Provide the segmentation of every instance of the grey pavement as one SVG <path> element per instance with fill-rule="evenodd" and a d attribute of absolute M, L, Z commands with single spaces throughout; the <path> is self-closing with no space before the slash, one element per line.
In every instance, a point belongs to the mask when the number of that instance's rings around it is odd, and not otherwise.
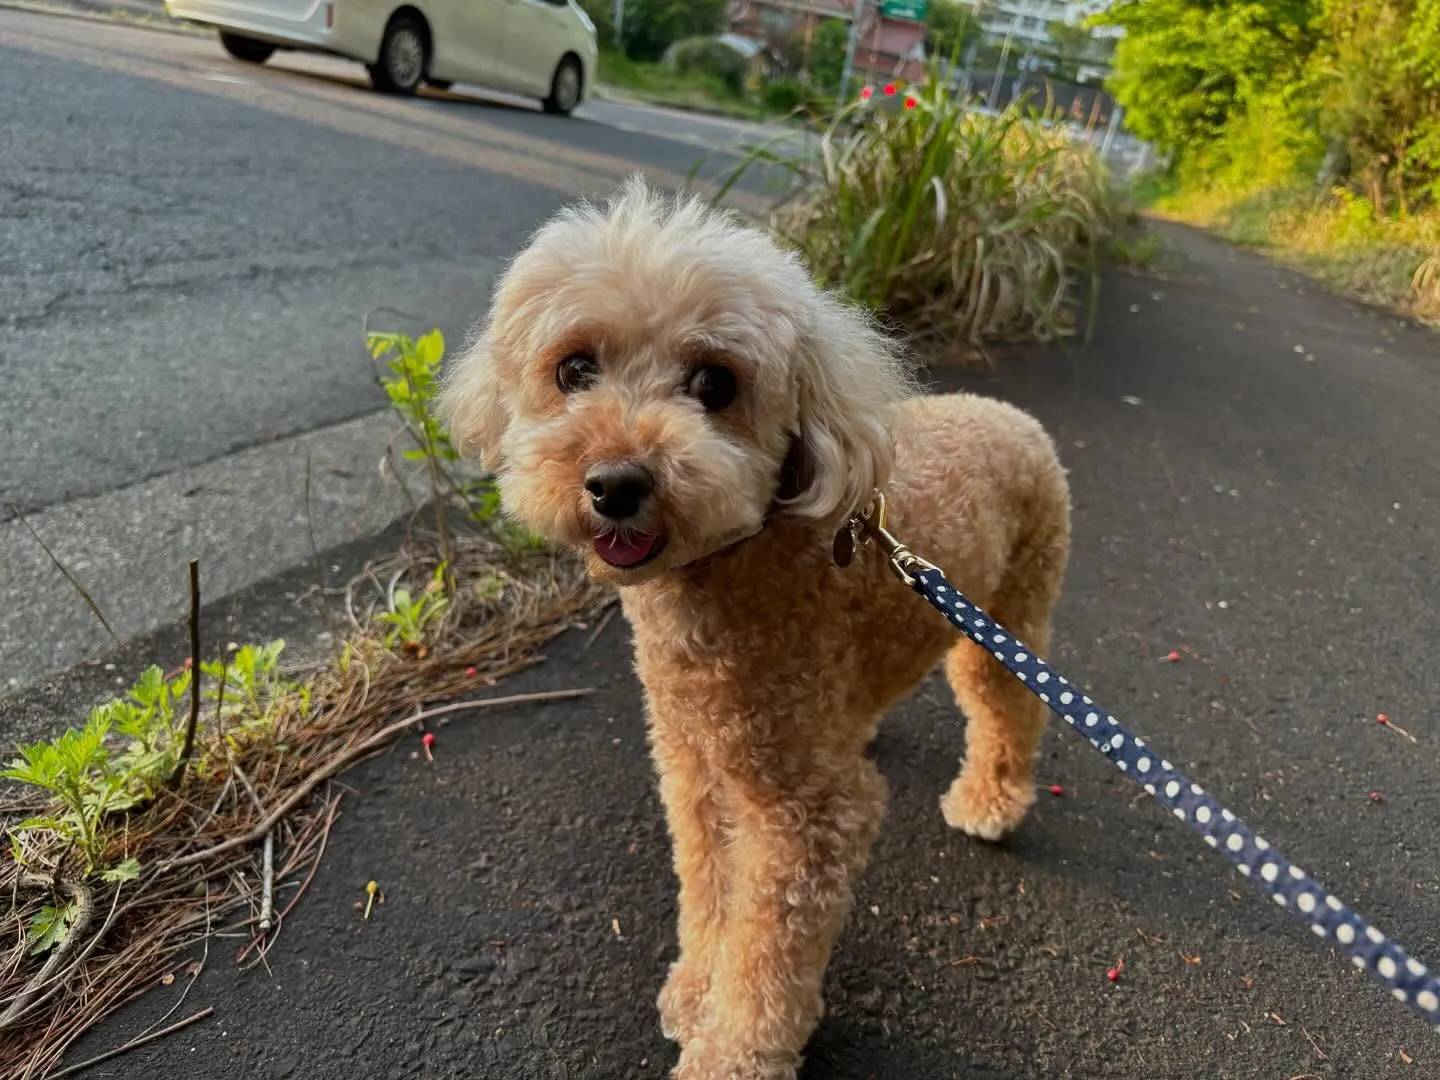
<path fill-rule="evenodd" d="M 1440 342 L 1430 333 L 1331 296 L 1295 274 L 1184 231 L 1167 230 L 1168 264 L 1159 274 L 1109 276 L 1090 347 L 1018 350 L 992 379 L 937 372 L 936 385 L 1001 396 L 1034 411 L 1054 433 L 1074 484 L 1076 538 L 1052 661 L 1275 844 L 1422 959 L 1440 962 L 1440 846 L 1435 837 L 1439 676 L 1431 652 L 1440 629 L 1440 479 L 1431 463 L 1440 397 Z M 587 700 L 451 719 L 429 764 L 407 745 L 356 770 L 325 862 L 262 969 L 241 976 L 217 948 L 182 1009 L 216 1008 L 212 1018 L 95 1070 L 108 1078 L 575 1078 L 662 1077 L 675 1054 L 660 1036 L 652 1004 L 673 953 L 674 885 L 623 622 L 617 619 L 589 646 L 587 630 L 558 639 L 544 665 L 507 681 L 507 690 L 595 686 Z M 1060 724 L 1045 737 L 1038 781 L 1062 785 L 1005 844 L 976 843 L 944 828 L 937 805 L 963 747 L 963 721 L 938 677 L 882 724 L 874 752 L 892 787 L 891 811 L 825 985 L 830 1010 L 811 1044 L 804 1079 L 918 1078 L 925 1080 L 1413 1080 L 1440 1075 L 1440 1038 L 1264 897 Z M 304 573 L 265 583 L 217 606 L 241 633 L 280 624 L 297 640 L 313 639 L 321 624 L 296 606 Z M 122 1043 L 177 1002 L 183 976 L 91 1034 L 73 1059 Z M 65 713 L 99 689 L 94 669 L 13 700 L 28 715 Z M 117 677 L 186 652 L 179 627 L 116 656 Z M 352 910 L 368 879 L 381 881 L 388 901 L 369 922 Z M 1413 744 L 1374 722 L 1382 711 L 1415 736 Z"/>
<path fill-rule="evenodd" d="M 496 266 L 547 214 L 576 194 L 603 195 L 635 168 L 674 186 L 710 151 L 702 177 L 726 170 L 744 125 L 599 101 L 571 120 L 543 116 L 533 104 L 457 93 L 401 101 L 370 92 L 359 64 L 287 54 L 261 69 L 232 62 L 210 37 L 0 8 L 0 462 L 0 688 L 19 685 L 92 656 L 108 639 L 13 516 L 18 509 L 55 548 L 83 564 L 82 580 L 123 633 L 142 633 L 172 616 L 183 595 L 185 553 L 201 558 L 215 586 L 227 592 L 289 565 L 309 548 L 308 524 L 293 513 L 304 482 L 301 438 L 333 429 L 362 435 L 318 436 L 312 444 L 355 453 L 353 479 L 322 471 L 312 477 L 312 503 L 333 517 L 317 524 L 325 538 L 359 520 L 365 530 L 382 526 L 406 505 L 394 487 L 373 491 L 380 429 L 383 400 L 363 344 L 362 323 L 416 330 L 439 325 L 453 343 L 484 313 Z M 229 498 L 194 499 L 195 470 L 211 465 L 231 479 Z"/>

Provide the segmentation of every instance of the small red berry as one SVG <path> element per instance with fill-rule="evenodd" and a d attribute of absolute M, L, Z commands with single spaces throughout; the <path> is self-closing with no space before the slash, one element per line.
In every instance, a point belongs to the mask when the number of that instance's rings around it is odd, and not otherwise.
<path fill-rule="evenodd" d="M 1050 786 L 1049 790 L 1051 794 L 1058 797 L 1063 795 L 1065 790 L 1063 786 L 1059 784 L 1055 784 Z"/>
<path fill-rule="evenodd" d="M 1383 713 L 1377 714 L 1377 723 L 1384 725 L 1389 723 L 1389 717 Z"/>
<path fill-rule="evenodd" d="M 422 737 L 422 744 L 427 760 L 433 761 L 433 756 L 431 750 L 435 742 L 435 736 L 433 732 L 426 732 Z"/>
<path fill-rule="evenodd" d="M 1378 791 L 1371 791 L 1368 795 L 1369 800 L 1374 803 L 1379 803 L 1383 801 L 1381 793 Z"/>
<path fill-rule="evenodd" d="M 1173 650 L 1168 653 L 1166 659 L 1170 662 L 1177 662 L 1181 660 L 1181 654 L 1177 651 Z"/>
<path fill-rule="evenodd" d="M 1107 979 L 1112 982 L 1119 982 L 1121 971 L 1119 967 L 1113 967 L 1107 970 Z"/>
<path fill-rule="evenodd" d="M 474 678 L 478 673 L 477 668 L 473 666 L 468 666 L 465 670 L 466 677 Z"/>

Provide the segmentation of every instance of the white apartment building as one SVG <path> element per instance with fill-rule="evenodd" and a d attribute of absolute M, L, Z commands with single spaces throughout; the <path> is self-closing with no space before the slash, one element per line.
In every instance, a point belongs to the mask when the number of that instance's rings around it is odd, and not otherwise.
<path fill-rule="evenodd" d="M 988 37 L 1000 39 L 1009 35 L 1013 44 L 1023 49 L 1026 45 L 1044 46 L 1048 41 L 1048 26 L 1055 21 L 1074 25 L 1110 6 L 1111 0 L 966 0 L 976 13 Z M 1117 36 L 1122 32 L 1117 28 L 1097 28 L 1091 31 L 1094 37 Z"/>
<path fill-rule="evenodd" d="M 1065 20 L 1068 5 L 1065 0 L 972 0 L 971 4 L 986 34 L 994 38 L 1003 38 L 1009 35 L 1013 44 L 1022 48 L 1027 44 L 1044 45 L 1048 40 L 1047 26 L 1052 22 Z"/>

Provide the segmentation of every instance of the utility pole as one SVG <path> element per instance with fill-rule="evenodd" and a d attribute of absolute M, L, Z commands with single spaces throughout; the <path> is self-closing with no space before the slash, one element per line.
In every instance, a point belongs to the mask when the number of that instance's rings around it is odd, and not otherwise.
<path fill-rule="evenodd" d="M 623 25 L 625 6 L 625 0 L 613 0 L 614 45 L 617 49 L 623 47 Z"/>
<path fill-rule="evenodd" d="M 861 24 L 867 0 L 855 0 L 855 8 L 847 44 L 837 101 L 837 109 L 843 109 L 848 99 L 848 88 L 852 77 L 854 60 L 861 28 Z"/>
<path fill-rule="evenodd" d="M 1026 9 L 1023 2 L 1016 10 L 1007 28 L 998 65 L 993 77 L 989 100 L 985 103 L 991 108 L 999 112 L 998 98 L 1002 82 L 1005 74 L 1014 34 L 1018 27 L 1022 12 Z"/>
<path fill-rule="evenodd" d="M 1102 162 L 1108 158 L 1114 141 L 1123 119 L 1123 108 L 1117 103 L 1113 103 L 1109 120 L 1100 151 Z"/>

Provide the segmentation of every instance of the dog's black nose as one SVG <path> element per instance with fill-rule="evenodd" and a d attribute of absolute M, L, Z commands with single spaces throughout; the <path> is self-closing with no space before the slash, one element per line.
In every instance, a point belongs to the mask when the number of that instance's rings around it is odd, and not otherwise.
<path fill-rule="evenodd" d="M 614 520 L 622 520 L 633 516 L 639 511 L 644 500 L 654 490 L 654 482 L 649 472 L 637 463 L 600 465 L 590 470 L 585 479 L 585 487 L 591 498 L 593 507 L 599 514 Z"/>

